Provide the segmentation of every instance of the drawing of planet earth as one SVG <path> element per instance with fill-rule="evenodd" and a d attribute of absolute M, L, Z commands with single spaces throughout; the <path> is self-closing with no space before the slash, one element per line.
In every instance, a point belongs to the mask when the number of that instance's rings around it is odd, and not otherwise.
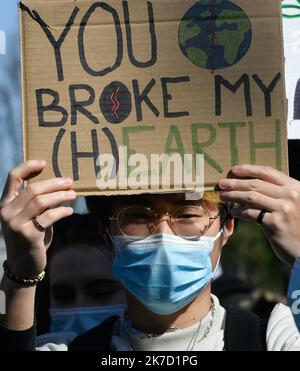
<path fill-rule="evenodd" d="M 241 8 L 230 1 L 226 0 L 200 0 L 187 11 L 182 20 L 179 29 L 179 44 L 183 53 L 192 63 L 201 68 L 212 70 L 224 69 L 232 66 L 241 60 L 246 54 L 251 46 L 252 36 L 252 30 L 250 21 L 246 14 Z"/>

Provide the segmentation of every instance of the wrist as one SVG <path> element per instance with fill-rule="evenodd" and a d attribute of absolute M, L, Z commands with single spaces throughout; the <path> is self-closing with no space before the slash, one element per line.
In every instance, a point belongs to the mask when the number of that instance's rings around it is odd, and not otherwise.
<path fill-rule="evenodd" d="M 3 275 L 2 280 L 0 286 L 0 290 L 4 292 L 6 295 L 6 297 L 9 297 L 17 292 L 22 291 L 27 292 L 31 291 L 35 292 L 36 288 L 37 285 L 27 286 L 20 283 L 17 283 L 13 281 L 8 277 L 5 275 Z"/>
<path fill-rule="evenodd" d="M 2 280 L 0 289 L 3 291 L 6 303 L 5 308 L 5 314 L 1 316 L 0 321 L 1 326 L 10 330 L 17 331 L 23 331 L 27 329 L 31 328 L 34 323 L 36 285 L 32 286 L 26 286 L 14 282 L 4 275 Z"/>
<path fill-rule="evenodd" d="M 6 277 L 10 280 L 16 284 L 26 287 L 32 286 L 36 286 L 38 282 L 42 281 L 45 275 L 45 271 L 43 271 L 36 275 L 29 276 L 27 275 L 23 276 L 19 274 L 14 272 L 10 267 L 6 259 L 3 264 L 3 269 L 5 277 Z"/>

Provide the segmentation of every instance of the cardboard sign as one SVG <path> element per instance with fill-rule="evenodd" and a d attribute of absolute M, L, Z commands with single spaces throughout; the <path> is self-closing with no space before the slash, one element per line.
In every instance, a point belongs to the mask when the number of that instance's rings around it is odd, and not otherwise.
<path fill-rule="evenodd" d="M 204 178 L 204 190 L 213 190 L 220 178 L 224 177 L 233 165 L 247 163 L 268 165 L 287 173 L 287 146 L 281 13 L 281 0 L 273 0 L 157 0 L 153 1 L 137 0 L 124 1 L 118 0 L 97 1 L 87 0 L 24 0 L 20 5 L 22 60 L 24 151 L 25 159 L 45 159 L 48 163 L 47 171 L 38 180 L 58 176 L 73 177 L 78 194 L 125 194 L 145 192 L 195 190 Z M 169 184 L 161 178 L 169 171 L 171 175 Z M 194 177 L 180 183 L 184 172 Z M 199 164 L 204 156 L 204 172 Z M 183 172 L 178 171 L 178 165 L 182 162 Z"/>

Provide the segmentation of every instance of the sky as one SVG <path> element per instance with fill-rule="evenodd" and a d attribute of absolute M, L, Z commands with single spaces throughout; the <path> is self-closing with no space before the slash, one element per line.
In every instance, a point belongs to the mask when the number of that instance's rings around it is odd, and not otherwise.
<path fill-rule="evenodd" d="M 1 194 L 7 172 L 21 159 L 21 148 L 16 148 L 16 144 L 12 138 L 8 134 L 13 124 L 18 132 L 18 147 L 21 147 L 21 110 L 20 85 L 12 84 L 8 77 L 7 68 L 11 63 L 13 56 L 18 58 L 19 52 L 18 34 L 19 30 L 17 0 L 0 0 L 0 29 L 2 36 L 5 31 L 6 45 L 6 54 L 0 54 L 0 88 L 6 93 L 9 98 L 13 113 L 11 114 L 7 108 L 6 98 L 4 98 L 0 93 L 0 155 L 2 160 L 0 164 L 0 194 Z M 3 50 L 3 45 L 1 49 Z"/>
<path fill-rule="evenodd" d="M 15 54 L 19 55 L 19 45 L 18 41 L 19 35 L 18 5 L 19 1 L 17 0 L 0 0 L 0 31 L 5 32 L 6 44 L 6 55 L 0 54 L 0 85 L 5 77 L 5 72 L 4 65 L 9 62 L 10 54 Z"/>
<path fill-rule="evenodd" d="M 18 22 L 17 11 L 17 7 L 18 1 L 16 0 L 0 0 L 0 29 L 5 31 L 8 32 L 12 30 L 13 29 L 15 29 Z"/>

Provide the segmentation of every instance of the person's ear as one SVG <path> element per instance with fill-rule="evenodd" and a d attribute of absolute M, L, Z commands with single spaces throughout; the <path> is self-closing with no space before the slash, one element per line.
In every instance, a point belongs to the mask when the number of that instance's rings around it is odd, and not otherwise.
<path fill-rule="evenodd" d="M 223 240 L 222 247 L 227 244 L 227 243 L 229 239 L 232 235 L 234 231 L 235 223 L 234 219 L 232 218 L 225 221 L 223 228 Z"/>

